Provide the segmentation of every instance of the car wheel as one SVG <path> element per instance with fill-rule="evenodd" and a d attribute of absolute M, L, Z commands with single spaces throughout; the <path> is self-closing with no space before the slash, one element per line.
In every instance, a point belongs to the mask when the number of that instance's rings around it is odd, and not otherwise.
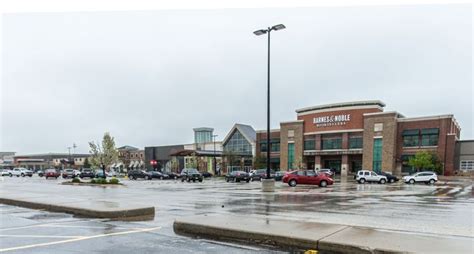
<path fill-rule="evenodd" d="M 204 180 L 202 179 L 197 180 L 200 182 L 201 182 Z"/>
<path fill-rule="evenodd" d="M 248 184 L 250 180 L 246 180 L 246 181 Z"/>
<path fill-rule="evenodd" d="M 164 179 L 163 176 L 160 176 L 160 180 L 163 180 Z"/>
<path fill-rule="evenodd" d="M 25 176 L 22 172 L 21 177 L 25 177 Z"/>
<path fill-rule="evenodd" d="M 195 182 L 197 180 L 194 179 L 191 181 Z"/>
<path fill-rule="evenodd" d="M 17 175 L 17 177 L 20 177 L 20 175 Z"/>
<path fill-rule="evenodd" d="M 327 182 L 323 180 L 323 181 L 320 182 L 320 187 L 327 187 Z"/>
<path fill-rule="evenodd" d="M 389 181 L 390 183 L 394 183 L 395 181 L 395 179 L 390 179 Z"/>
<path fill-rule="evenodd" d="M 430 179 L 429 184 L 431 184 L 431 185 L 435 183 L 435 180 L 434 179 Z"/>
<path fill-rule="evenodd" d="M 367 181 L 363 178 L 361 178 L 359 181 L 359 183 L 363 184 Z"/>
<path fill-rule="evenodd" d="M 58 178 L 57 176 L 56 179 Z"/>
<path fill-rule="evenodd" d="M 253 182 L 254 180 L 254 178 L 252 178 L 249 180 Z"/>
<path fill-rule="evenodd" d="M 385 184 L 386 182 L 386 180 L 385 179 L 381 179 L 380 182 L 380 184 Z"/>
<path fill-rule="evenodd" d="M 11 177 L 14 175 L 10 174 L 8 175 Z"/>
<path fill-rule="evenodd" d="M 189 182 L 192 180 L 189 178 L 186 179 L 188 183 Z"/>
<path fill-rule="evenodd" d="M 409 182 L 410 184 L 414 184 L 415 182 L 415 180 L 414 179 L 410 179 Z"/>
<path fill-rule="evenodd" d="M 182 177 L 181 182 L 184 182 L 186 180 L 183 178 Z"/>
<path fill-rule="evenodd" d="M 226 182 L 229 182 L 230 181 L 229 178 L 226 178 Z"/>
<path fill-rule="evenodd" d="M 295 187 L 297 184 L 296 180 L 292 179 L 293 180 L 290 180 L 288 184 L 290 185 L 288 186 Z"/>

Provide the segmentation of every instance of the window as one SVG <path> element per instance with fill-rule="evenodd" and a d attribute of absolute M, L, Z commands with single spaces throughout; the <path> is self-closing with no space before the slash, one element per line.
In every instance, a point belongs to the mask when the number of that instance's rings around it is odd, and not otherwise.
<path fill-rule="evenodd" d="M 322 142 L 322 150 L 339 149 L 343 148 L 342 147 L 342 138 L 338 137 L 333 137 L 335 138 L 323 138 L 321 142 Z"/>
<path fill-rule="evenodd" d="M 270 145 L 271 151 L 272 152 L 279 152 L 280 150 L 280 142 L 278 141 L 279 142 L 274 142 L 272 141 Z"/>
<path fill-rule="evenodd" d="M 428 129 L 423 129 L 421 130 L 422 140 L 421 142 L 422 146 L 437 146 L 438 144 L 439 129 L 437 128 L 432 128 Z"/>
<path fill-rule="evenodd" d="M 419 146 L 419 130 L 417 129 L 413 129 L 411 130 L 405 130 L 402 132 L 403 142 L 403 147 L 414 147 Z"/>
<path fill-rule="evenodd" d="M 364 175 L 369 176 L 370 174 L 370 172 L 364 172 Z"/>
<path fill-rule="evenodd" d="M 462 160 L 460 165 L 460 169 L 463 170 L 474 170 L 474 160 Z"/>
<path fill-rule="evenodd" d="M 288 169 L 289 169 L 293 168 L 294 156 L 294 143 L 288 143 Z"/>
<path fill-rule="evenodd" d="M 315 150 L 315 140 L 305 140 L 304 143 L 304 150 Z"/>
<path fill-rule="evenodd" d="M 374 138 L 373 151 L 373 171 L 377 172 L 381 172 L 382 158 L 382 139 L 380 138 L 376 138 L 375 140 Z"/>
<path fill-rule="evenodd" d="M 260 151 L 262 152 L 266 152 L 267 150 L 267 144 L 265 143 L 260 143 Z"/>
<path fill-rule="evenodd" d="M 315 171 L 309 170 L 307 172 L 307 176 L 315 176 L 316 175 Z"/>
<path fill-rule="evenodd" d="M 350 137 L 349 140 L 349 149 L 355 149 L 362 148 L 363 146 L 363 138 L 361 137 Z"/>
<path fill-rule="evenodd" d="M 251 155 L 252 153 L 252 147 L 251 145 L 241 133 L 237 130 L 235 130 L 231 137 L 224 146 L 224 150 L 239 154 L 246 154 Z"/>

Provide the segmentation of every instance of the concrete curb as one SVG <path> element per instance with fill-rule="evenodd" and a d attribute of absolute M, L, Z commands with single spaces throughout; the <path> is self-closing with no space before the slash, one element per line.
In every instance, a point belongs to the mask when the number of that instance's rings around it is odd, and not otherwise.
<path fill-rule="evenodd" d="M 325 253 L 377 254 L 424 253 L 472 253 L 473 249 L 472 243 L 474 238 L 464 237 L 454 237 L 403 232 L 382 230 L 333 224 L 299 221 L 294 221 L 227 215 L 212 215 L 208 216 L 195 216 L 176 219 L 173 225 L 174 230 L 176 234 L 225 241 L 256 244 L 282 248 L 286 250 L 297 251 L 316 249 Z"/>
<path fill-rule="evenodd" d="M 67 182 L 62 182 L 61 185 L 78 186 L 86 186 L 103 187 L 124 187 L 125 185 L 121 183 L 115 184 L 94 184 L 86 182 L 77 183 Z"/>
<path fill-rule="evenodd" d="M 97 210 L 78 207 L 71 206 L 59 205 L 35 202 L 15 199 L 0 198 L 0 203 L 10 205 L 23 207 L 33 209 L 45 210 L 53 212 L 60 212 L 72 214 L 79 216 L 85 217 L 96 218 L 106 218 L 118 220 L 148 220 L 153 219 L 155 212 L 155 207 L 149 207 L 129 209 L 117 210 L 112 209 L 108 210 L 107 209 Z"/>

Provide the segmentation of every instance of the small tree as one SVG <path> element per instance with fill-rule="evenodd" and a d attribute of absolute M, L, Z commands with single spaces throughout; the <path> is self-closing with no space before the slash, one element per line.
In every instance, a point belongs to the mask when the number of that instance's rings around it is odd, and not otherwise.
<path fill-rule="evenodd" d="M 293 165 L 293 169 L 298 169 L 296 170 L 304 169 L 305 167 L 305 165 L 302 159 L 299 158 L 294 161 L 292 167 Z"/>
<path fill-rule="evenodd" d="M 83 166 L 83 168 L 91 168 L 91 165 L 88 158 L 86 156 Z"/>
<path fill-rule="evenodd" d="M 96 167 L 101 167 L 103 171 L 104 179 L 105 177 L 105 168 L 110 165 L 117 162 L 118 158 L 118 152 L 115 146 L 115 142 L 113 137 L 107 132 L 103 136 L 102 144 L 97 143 L 93 142 L 94 141 L 89 142 L 91 156 L 92 165 Z"/>
<path fill-rule="evenodd" d="M 420 151 L 415 154 L 415 156 L 410 158 L 408 162 L 408 165 L 415 168 L 418 172 L 421 169 L 433 169 L 436 167 L 433 163 L 433 158 L 432 153 L 425 151 Z"/>
<path fill-rule="evenodd" d="M 261 169 L 266 167 L 266 158 L 260 155 L 256 155 L 253 160 L 254 168 L 257 169 Z"/>

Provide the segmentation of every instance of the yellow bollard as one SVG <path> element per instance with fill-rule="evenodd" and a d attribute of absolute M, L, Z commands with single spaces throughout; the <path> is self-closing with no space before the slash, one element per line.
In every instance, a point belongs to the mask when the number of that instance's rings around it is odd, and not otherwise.
<path fill-rule="evenodd" d="M 308 250 L 303 253 L 305 254 L 318 254 L 318 251 L 316 250 Z"/>

